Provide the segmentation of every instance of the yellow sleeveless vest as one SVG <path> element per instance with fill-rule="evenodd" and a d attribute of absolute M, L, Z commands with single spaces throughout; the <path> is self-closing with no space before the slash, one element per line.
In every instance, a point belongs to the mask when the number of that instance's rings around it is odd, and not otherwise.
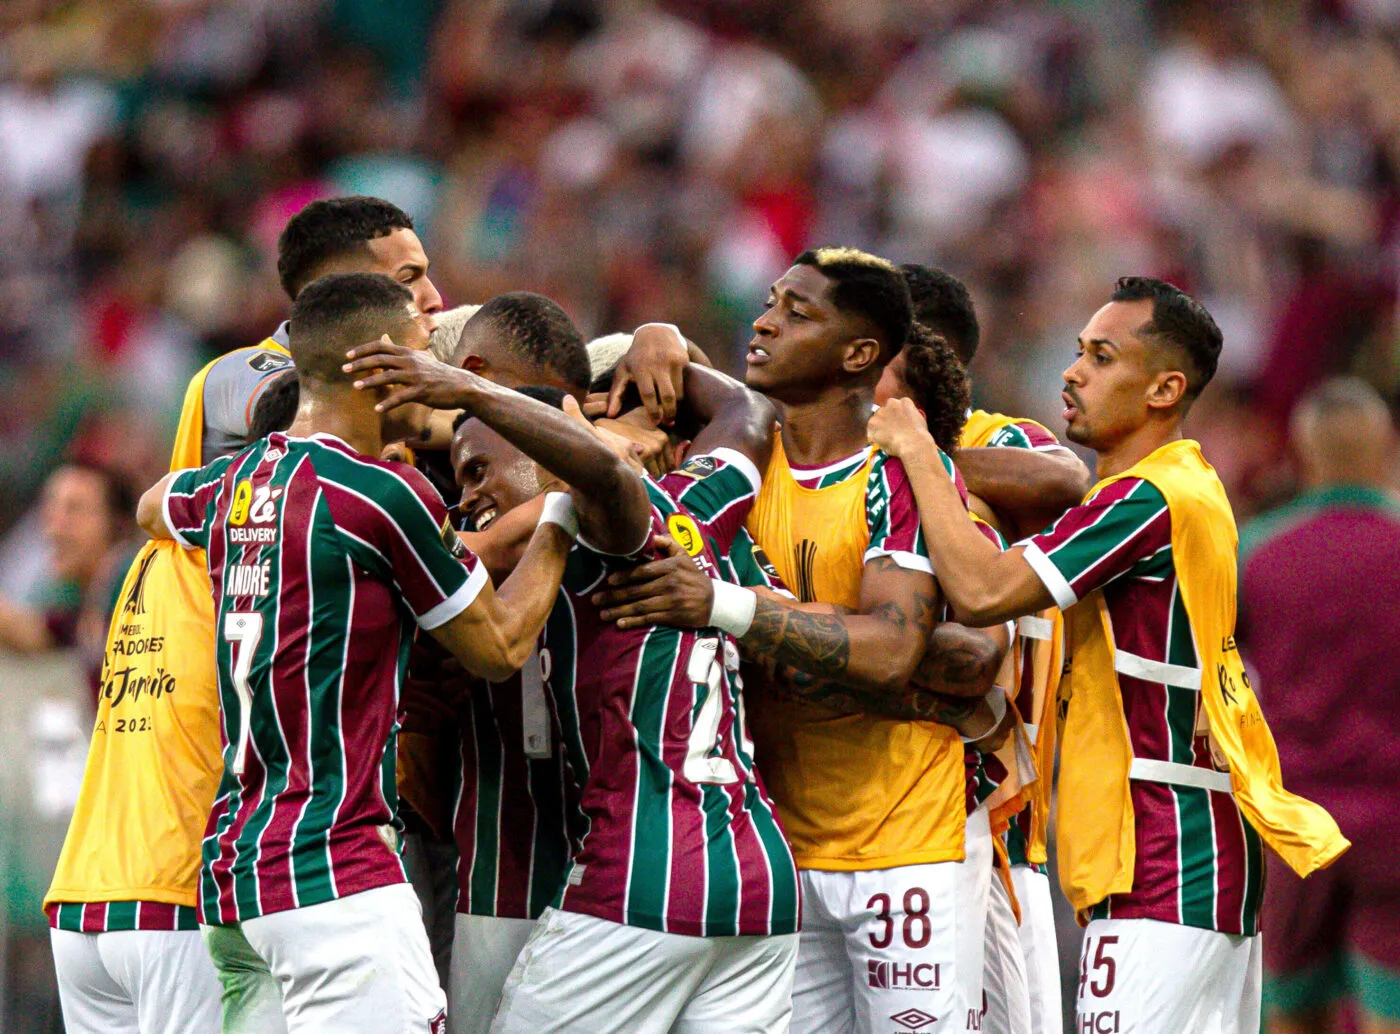
<path fill-rule="evenodd" d="M 108 634 L 97 717 L 79 797 L 45 903 L 140 900 L 194 906 L 201 840 L 221 772 L 219 712 L 214 669 L 213 605 L 202 551 L 192 556 L 171 540 L 149 541 L 139 552 L 126 576 Z"/>
<path fill-rule="evenodd" d="M 204 550 L 183 550 L 171 540 L 150 541 L 139 551 L 127 573 L 107 637 L 97 717 L 80 794 L 45 904 L 137 900 L 194 906 L 202 838 L 222 771 L 220 722 L 214 659 L 214 612 Z M 171 470 L 201 466 L 203 426 L 203 387 L 212 362 L 196 373 L 186 391 L 171 461 Z M 269 338 L 255 348 L 287 354 L 281 345 Z"/>
<path fill-rule="evenodd" d="M 1038 779 L 1023 789 L 1022 798 L 1032 808 L 1031 827 L 1026 856 L 1031 863 L 1044 864 L 1047 860 L 1047 833 L 1056 738 L 1054 716 L 1048 707 L 1057 695 L 1063 658 L 1063 619 L 1058 607 L 1020 618 L 1010 657 L 1016 674 L 1018 694 L 1026 678 L 1031 681 L 1033 705 L 1021 717 L 1031 742 L 1031 752 Z M 959 448 L 984 448 L 997 432 L 1010 425 L 1033 421 L 975 409 L 969 414 L 959 441 Z M 998 752 L 999 759 L 1012 771 L 1014 739 Z"/>
<path fill-rule="evenodd" d="M 1283 789 L 1276 748 L 1235 646 L 1237 529 L 1223 486 L 1193 440 L 1178 440 L 1161 447 L 1127 471 L 1099 482 L 1092 491 L 1125 477 L 1143 478 L 1163 493 L 1170 512 L 1173 555 L 1181 594 L 1201 663 L 1201 694 L 1213 745 L 1227 762 L 1233 794 L 1244 816 L 1263 839 L 1300 877 L 1332 864 L 1350 845 L 1326 810 Z M 1061 754 L 1057 827 L 1061 888 L 1080 914 L 1109 895 L 1132 890 L 1136 831 L 1128 777 L 1133 756 L 1116 673 L 1112 631 L 1103 594 L 1096 590 L 1066 613 L 1066 649 L 1071 659 L 1060 686 Z"/>
<path fill-rule="evenodd" d="M 758 763 L 801 868 L 834 871 L 867 870 L 964 858 L 965 782 L 962 741 L 953 729 L 935 723 L 898 721 L 872 716 L 852 716 L 797 702 L 761 702 L 749 710 Z M 859 473 L 823 489 L 807 489 L 795 482 L 779 439 L 748 523 L 748 530 L 768 554 L 786 584 L 802 598 L 858 609 L 865 551 L 870 546 L 864 499 L 874 450 Z"/>

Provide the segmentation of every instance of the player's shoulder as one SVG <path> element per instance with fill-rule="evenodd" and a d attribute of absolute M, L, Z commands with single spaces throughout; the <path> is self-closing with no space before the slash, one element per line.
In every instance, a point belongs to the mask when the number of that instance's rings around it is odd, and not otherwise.
<path fill-rule="evenodd" d="M 1092 488 L 1081 505 L 1087 507 L 1102 508 L 1112 506 L 1159 509 L 1167 506 L 1165 497 L 1159 488 L 1146 478 L 1129 475 Z"/>
<path fill-rule="evenodd" d="M 383 459 L 358 452 L 341 438 L 323 433 L 317 433 L 302 439 L 286 438 L 286 442 L 299 444 L 308 454 L 319 478 L 344 485 L 353 489 L 378 493 L 401 493 L 405 490 L 422 499 L 441 503 L 439 495 L 424 475 L 409 464 L 400 461 Z"/>
<path fill-rule="evenodd" d="M 660 482 L 667 492 L 683 503 L 686 496 L 700 490 L 721 488 L 730 494 L 758 494 L 762 487 L 762 476 L 755 463 L 747 456 L 733 449 L 719 447 L 688 458 L 676 469 L 663 477 Z"/>

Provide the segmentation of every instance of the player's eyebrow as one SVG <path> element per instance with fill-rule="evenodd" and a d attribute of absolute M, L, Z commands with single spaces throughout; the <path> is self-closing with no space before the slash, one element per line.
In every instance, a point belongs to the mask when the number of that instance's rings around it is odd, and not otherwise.
<path fill-rule="evenodd" d="M 1111 340 L 1106 338 L 1095 338 L 1085 339 L 1080 336 L 1077 340 L 1081 347 L 1087 344 L 1091 344 L 1102 347 L 1106 347 L 1116 351 L 1121 351 L 1118 345 Z"/>
<path fill-rule="evenodd" d="M 770 286 L 770 295 L 781 296 L 785 296 L 798 303 L 811 305 L 816 304 L 815 300 L 789 286 L 779 287 L 776 283 Z"/>

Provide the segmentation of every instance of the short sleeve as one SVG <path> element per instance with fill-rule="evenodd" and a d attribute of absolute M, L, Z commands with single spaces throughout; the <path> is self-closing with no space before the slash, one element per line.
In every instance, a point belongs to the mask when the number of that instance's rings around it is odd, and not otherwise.
<path fill-rule="evenodd" d="M 868 478 L 866 494 L 866 516 L 869 533 L 869 545 L 864 557 L 865 564 L 881 557 L 890 557 L 900 568 L 932 574 L 933 568 L 923 536 L 917 507 L 907 474 L 900 460 L 878 452 Z M 949 476 L 956 475 L 951 461 L 940 449 L 938 456 Z"/>
<path fill-rule="evenodd" d="M 1055 435 L 1042 425 L 1032 420 L 1025 419 L 1015 421 L 997 430 L 986 442 L 986 448 L 1016 448 L 1037 451 L 1064 447 Z"/>
<path fill-rule="evenodd" d="M 209 369 L 205 378 L 202 403 L 203 421 L 202 446 L 203 459 L 207 459 L 239 450 L 246 445 L 253 408 L 258 396 L 271 378 L 292 365 L 290 357 L 283 352 L 264 347 L 236 350 L 220 358 Z"/>
<path fill-rule="evenodd" d="M 388 572 L 418 624 L 427 631 L 440 626 L 469 607 L 487 582 L 487 570 L 459 539 L 439 496 L 423 475 L 407 465 L 346 461 L 333 478 L 318 469 L 324 489 L 331 495 L 337 527 L 353 540 L 370 547 L 384 559 Z"/>
<path fill-rule="evenodd" d="M 1124 478 L 1106 485 L 1080 505 L 1069 510 L 1049 529 L 1020 543 L 1025 558 L 1062 609 L 1072 605 L 1088 593 L 1130 573 L 1139 564 L 1172 547 L 1170 515 L 1164 496 L 1151 484 L 1139 478 Z"/>
<path fill-rule="evenodd" d="M 186 549 L 207 548 L 219 496 L 222 489 L 223 477 L 232 461 L 232 457 L 224 457 L 200 468 L 192 468 L 178 472 L 167 484 L 162 501 L 162 515 L 167 528 L 177 543 Z"/>
<path fill-rule="evenodd" d="M 745 455 L 727 448 L 718 448 L 701 455 L 688 458 L 681 467 L 664 477 L 660 483 L 663 489 L 704 527 L 717 555 L 728 554 L 746 519 L 761 488 L 761 477 L 754 463 Z"/>

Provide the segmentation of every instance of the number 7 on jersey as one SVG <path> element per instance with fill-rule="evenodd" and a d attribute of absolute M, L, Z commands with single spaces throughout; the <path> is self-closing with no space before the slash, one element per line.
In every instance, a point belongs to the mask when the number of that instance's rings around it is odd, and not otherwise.
<path fill-rule="evenodd" d="M 241 776 L 244 769 L 247 744 L 250 732 L 251 692 L 248 682 L 254 655 L 263 630 L 263 616 L 256 612 L 235 612 L 224 615 L 223 636 L 230 645 L 232 656 L 232 680 L 239 703 L 238 730 L 231 772 L 236 776 Z"/>

